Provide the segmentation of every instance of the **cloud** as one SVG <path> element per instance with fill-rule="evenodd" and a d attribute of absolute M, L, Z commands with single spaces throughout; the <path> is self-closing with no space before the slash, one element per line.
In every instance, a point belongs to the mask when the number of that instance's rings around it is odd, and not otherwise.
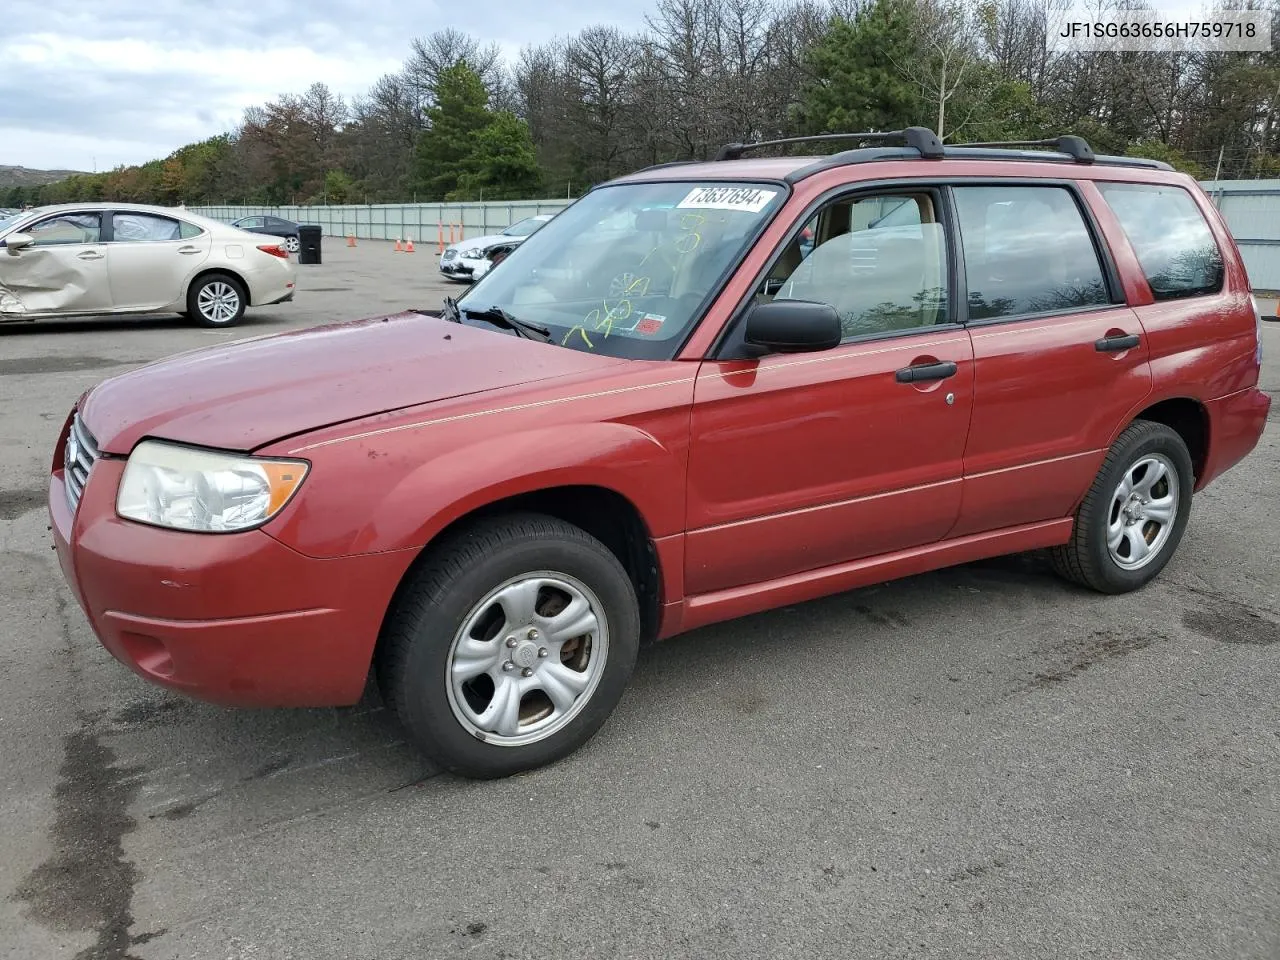
<path fill-rule="evenodd" d="M 239 122 L 245 108 L 322 81 L 346 98 L 363 93 L 381 75 L 398 70 L 409 53 L 410 39 L 449 27 L 469 32 L 483 43 L 496 42 L 511 60 L 522 47 L 579 31 L 585 25 L 579 0 L 490 0 L 480 29 L 468 15 L 473 6 L 440 0 L 226 0 L 214 5 L 166 0 L 5 0 L 0 44 L 0 163 L 46 168 L 104 169 L 163 157 L 184 144 L 226 131 Z M 619 0 L 608 19 L 624 28 L 640 27 L 649 0 Z"/>

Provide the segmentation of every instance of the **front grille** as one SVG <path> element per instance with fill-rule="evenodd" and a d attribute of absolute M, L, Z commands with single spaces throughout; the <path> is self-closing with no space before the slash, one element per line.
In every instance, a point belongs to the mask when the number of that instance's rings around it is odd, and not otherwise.
<path fill-rule="evenodd" d="M 454 259 L 457 255 L 457 250 L 453 249 L 447 249 L 444 253 L 442 259 L 445 261 L 450 261 Z"/>
<path fill-rule="evenodd" d="M 81 421 L 79 413 L 73 417 L 64 451 L 64 482 L 69 505 L 74 514 L 88 479 L 90 471 L 99 454 L 95 439 Z"/>

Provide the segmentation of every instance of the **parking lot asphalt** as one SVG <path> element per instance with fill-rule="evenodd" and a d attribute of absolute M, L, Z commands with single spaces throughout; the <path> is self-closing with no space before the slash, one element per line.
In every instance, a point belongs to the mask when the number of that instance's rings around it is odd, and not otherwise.
<path fill-rule="evenodd" d="M 100 648 L 58 571 L 46 529 L 45 484 L 54 436 L 81 390 L 137 364 L 206 343 L 437 304 L 446 288 L 427 248 L 408 256 L 367 240 L 354 250 L 328 239 L 324 265 L 303 268 L 296 302 L 253 311 L 236 331 L 203 331 L 174 318 L 0 326 L 0 956 L 17 960 L 273 960 L 277 958 L 765 958 L 1005 957 L 1278 958 L 1280 950 L 1280 403 L 1256 452 L 1198 497 L 1181 550 L 1157 582 L 1137 594 L 1105 599 L 1058 582 L 1037 555 L 972 564 L 703 629 L 646 650 L 618 713 L 589 745 L 560 764 L 501 782 L 475 783 L 437 774 L 414 753 L 376 698 L 342 710 L 236 711 L 198 704 L 144 684 Z M 1263 387 L 1280 398 L 1280 324 L 1265 324 Z"/>

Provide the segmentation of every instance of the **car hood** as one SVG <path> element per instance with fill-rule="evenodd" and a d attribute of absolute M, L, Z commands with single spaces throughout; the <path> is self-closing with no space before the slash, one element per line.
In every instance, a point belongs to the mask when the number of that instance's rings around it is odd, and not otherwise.
<path fill-rule="evenodd" d="M 465 326 L 413 311 L 233 342 L 176 355 L 102 382 L 83 399 L 81 417 L 103 451 L 125 456 L 141 438 L 154 437 L 222 449 L 248 451 L 280 439 L 339 423 L 406 407 L 538 381 L 599 370 L 626 361 L 572 350 L 510 335 L 500 330 Z"/>

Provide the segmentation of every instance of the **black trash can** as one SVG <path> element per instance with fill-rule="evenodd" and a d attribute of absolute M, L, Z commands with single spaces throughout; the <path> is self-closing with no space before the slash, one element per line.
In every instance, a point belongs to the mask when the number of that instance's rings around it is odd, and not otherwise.
<path fill-rule="evenodd" d="M 322 260 L 322 228 L 317 225 L 304 225 L 299 225 L 299 243 L 298 264 L 320 264 Z"/>

